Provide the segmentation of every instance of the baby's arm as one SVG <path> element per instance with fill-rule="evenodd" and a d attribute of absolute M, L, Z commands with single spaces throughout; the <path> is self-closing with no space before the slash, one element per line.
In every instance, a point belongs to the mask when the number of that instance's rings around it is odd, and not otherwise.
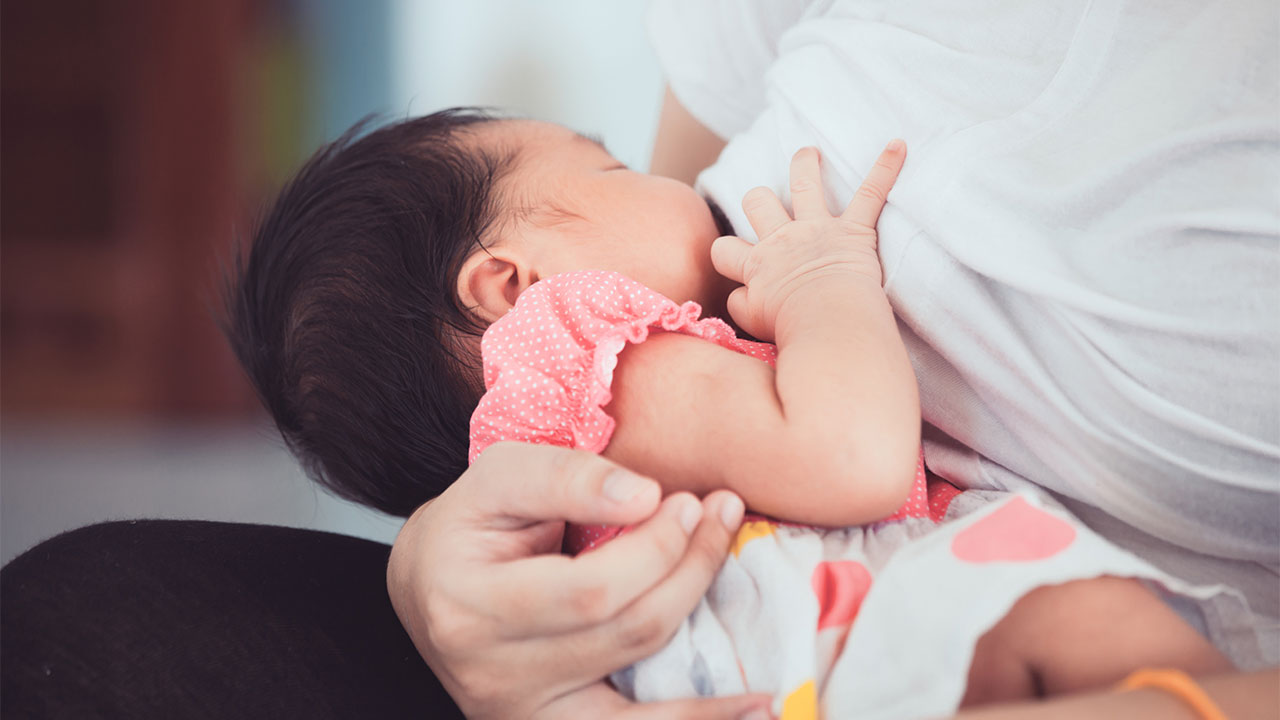
<path fill-rule="evenodd" d="M 607 409 L 618 423 L 605 455 L 659 480 L 667 491 L 683 489 L 701 492 L 726 487 L 738 492 L 752 510 L 790 520 L 823 525 L 861 524 L 889 516 L 904 503 L 915 475 L 919 443 L 919 403 L 915 379 L 882 285 L 874 225 L 906 156 L 901 144 L 885 151 L 843 215 L 833 218 L 826 209 L 816 149 L 801 150 L 791 168 L 794 221 L 769 190 L 757 189 L 744 198 L 744 209 L 762 241 L 754 248 L 735 236 L 718 239 L 712 257 L 720 273 L 745 284 L 729 297 L 729 312 L 745 331 L 778 344 L 777 371 L 759 361 L 692 337 L 663 333 L 623 351 L 614 379 L 614 399 Z"/>

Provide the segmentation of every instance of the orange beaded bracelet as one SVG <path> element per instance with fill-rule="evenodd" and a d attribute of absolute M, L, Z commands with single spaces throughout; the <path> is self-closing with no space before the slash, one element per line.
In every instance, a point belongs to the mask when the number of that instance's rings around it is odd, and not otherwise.
<path fill-rule="evenodd" d="M 1182 671 L 1174 669 L 1142 669 L 1132 673 L 1116 687 L 1118 691 L 1125 691 L 1146 688 L 1155 688 L 1170 693 L 1186 703 L 1204 720 L 1228 720 L 1227 716 L 1195 680 Z"/>

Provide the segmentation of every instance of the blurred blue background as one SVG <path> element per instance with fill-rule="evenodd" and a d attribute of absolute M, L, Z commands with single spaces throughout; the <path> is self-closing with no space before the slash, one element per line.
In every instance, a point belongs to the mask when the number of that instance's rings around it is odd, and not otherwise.
<path fill-rule="evenodd" d="M 643 1 L 538 0 L 187 0 L 5 0 L 0 6 L 0 469 L 0 558 L 3 562 L 62 530 L 101 520 L 152 517 L 213 519 L 319 528 L 390 542 L 401 522 L 327 496 L 302 475 L 253 398 L 212 321 L 217 269 L 237 236 L 246 235 L 262 205 L 310 152 L 371 112 L 390 120 L 456 105 L 487 105 L 601 135 L 615 155 L 633 167 L 646 168 L 661 99 L 661 76 L 645 40 Z"/>

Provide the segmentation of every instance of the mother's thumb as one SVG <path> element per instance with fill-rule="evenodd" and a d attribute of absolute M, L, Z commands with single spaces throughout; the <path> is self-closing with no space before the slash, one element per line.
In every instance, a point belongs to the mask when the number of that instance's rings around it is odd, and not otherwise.
<path fill-rule="evenodd" d="M 485 450 L 469 470 L 467 475 L 476 474 L 471 490 L 482 494 L 484 499 L 475 499 L 476 505 L 489 504 L 490 514 L 525 522 L 564 521 L 581 524 L 630 524 L 647 518 L 655 512 L 661 499 L 661 489 L 656 481 L 631 472 L 596 454 L 552 446 L 508 442 L 496 444 Z"/>

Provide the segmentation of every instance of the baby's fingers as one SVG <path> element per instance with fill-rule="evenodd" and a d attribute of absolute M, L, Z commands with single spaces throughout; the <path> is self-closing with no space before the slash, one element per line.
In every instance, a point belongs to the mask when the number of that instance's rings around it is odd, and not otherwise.
<path fill-rule="evenodd" d="M 714 269 L 723 276 L 740 284 L 745 284 L 745 265 L 752 246 L 744 240 L 736 236 L 729 235 L 716 238 L 711 247 L 711 258 Z"/>
<path fill-rule="evenodd" d="M 773 191 L 766 187 L 756 187 L 746 193 L 742 201 L 742 207 L 759 240 L 763 240 L 771 235 L 781 227 L 791 222 L 792 218 Z"/>
<path fill-rule="evenodd" d="M 890 190 L 893 186 L 905 162 L 906 152 L 905 144 L 900 140 L 892 140 L 879 157 L 843 214 L 843 218 L 870 228 L 875 227 Z"/>
<path fill-rule="evenodd" d="M 790 185 L 792 208 L 796 220 L 823 219 L 831 217 L 826 205 L 822 182 L 819 152 L 815 147 L 806 147 L 798 151 L 793 157 L 790 168 Z"/>

